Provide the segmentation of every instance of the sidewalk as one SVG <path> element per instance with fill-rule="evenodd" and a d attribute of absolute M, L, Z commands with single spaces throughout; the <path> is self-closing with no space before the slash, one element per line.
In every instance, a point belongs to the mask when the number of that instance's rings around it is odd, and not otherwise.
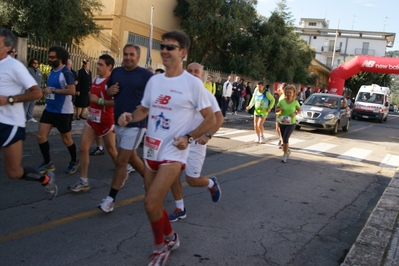
<path fill-rule="evenodd" d="M 355 266 L 353 265 L 376 266 L 380 265 L 389 266 L 399 266 L 399 176 L 399 172 L 397 171 L 367 221 L 364 227 L 355 241 L 341 266 Z M 225 119 L 225 123 L 237 121 L 251 121 L 253 118 L 246 112 L 240 112 L 236 115 L 232 115 L 231 112 L 228 112 Z M 87 120 L 74 120 L 72 123 L 72 134 L 81 134 Z M 36 135 L 38 130 L 38 123 L 26 122 L 26 131 L 27 135 Z M 38 122 L 45 106 L 35 106 L 34 113 L 34 117 Z M 270 113 L 267 120 L 274 121 L 275 117 L 275 113 Z M 53 128 L 50 134 L 53 135 L 59 134 L 57 130 Z"/>

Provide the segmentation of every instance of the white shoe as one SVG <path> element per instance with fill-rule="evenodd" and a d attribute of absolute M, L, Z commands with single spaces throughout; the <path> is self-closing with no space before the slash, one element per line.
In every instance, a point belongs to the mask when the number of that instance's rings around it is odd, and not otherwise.
<path fill-rule="evenodd" d="M 106 198 L 102 200 L 102 201 L 97 207 L 103 211 L 107 213 L 110 212 L 112 212 L 114 208 L 114 202 L 112 197 L 108 196 Z"/>
<path fill-rule="evenodd" d="M 37 123 L 38 121 L 36 119 L 32 118 L 26 121 L 28 122 L 32 122 Z"/>
<path fill-rule="evenodd" d="M 288 156 L 287 155 L 283 155 L 282 160 L 280 160 L 284 163 L 288 162 L 287 161 Z"/>
<path fill-rule="evenodd" d="M 259 140 L 259 143 L 266 143 L 264 141 L 264 137 L 262 135 Z"/>
<path fill-rule="evenodd" d="M 254 143 L 259 143 L 260 141 L 259 137 L 258 139 L 257 137 L 254 141 Z"/>
<path fill-rule="evenodd" d="M 129 164 L 127 164 L 126 171 L 127 175 L 128 174 L 135 171 L 135 169 Z"/>

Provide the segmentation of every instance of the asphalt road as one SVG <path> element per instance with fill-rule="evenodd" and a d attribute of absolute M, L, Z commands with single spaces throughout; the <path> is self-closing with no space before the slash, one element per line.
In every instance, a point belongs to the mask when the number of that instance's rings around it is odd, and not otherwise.
<path fill-rule="evenodd" d="M 181 237 L 181 247 L 172 252 L 168 265 L 339 265 L 355 240 L 382 193 L 394 174 L 396 159 L 399 155 L 399 117 L 391 115 L 387 123 L 382 124 L 366 121 L 353 120 L 348 132 L 339 131 L 335 137 L 325 132 L 302 130 L 294 132 L 291 141 L 292 153 L 287 164 L 280 163 L 281 151 L 274 145 L 277 141 L 272 120 L 265 123 L 266 144 L 253 143 L 252 121 L 227 122 L 211 141 L 203 173 L 208 176 L 217 175 L 222 187 L 222 200 L 214 204 L 207 189 L 184 187 L 187 218 L 172 225 Z M 9 180 L 2 170 L 0 180 L 0 265 L 147 265 L 152 248 L 152 233 L 143 208 L 143 190 L 141 177 L 136 173 L 132 173 L 124 188 L 119 192 L 115 210 L 109 214 L 103 213 L 95 207 L 108 194 L 114 165 L 108 155 L 92 157 L 89 172 L 91 190 L 87 193 L 72 194 L 67 188 L 79 178 L 79 174 L 69 175 L 63 173 L 68 164 L 69 155 L 58 136 L 50 136 L 51 153 L 55 165 L 59 195 L 52 201 L 46 200 L 43 188 L 35 182 Z M 28 137 L 24 144 L 23 165 L 38 166 L 42 160 L 35 137 Z M 169 194 L 164 204 L 171 213 L 174 208 L 173 198 Z M 74 135 L 75 143 L 80 143 L 79 136 Z"/>

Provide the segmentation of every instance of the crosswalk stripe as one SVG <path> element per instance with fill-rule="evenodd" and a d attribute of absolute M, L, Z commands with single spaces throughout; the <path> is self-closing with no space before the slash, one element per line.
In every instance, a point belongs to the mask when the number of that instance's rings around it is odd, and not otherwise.
<path fill-rule="evenodd" d="M 306 147 L 301 149 L 303 152 L 315 154 L 320 154 L 329 150 L 337 146 L 333 144 L 327 143 L 322 142 L 320 143 Z"/>
<path fill-rule="evenodd" d="M 256 135 L 254 134 L 250 134 L 252 135 L 248 135 L 236 137 L 230 138 L 233 140 L 235 140 L 245 142 L 254 142 L 254 141 L 256 137 Z M 265 139 L 270 138 L 276 136 L 274 135 L 268 134 L 264 134 L 264 137 Z"/>
<path fill-rule="evenodd" d="M 301 142 L 305 141 L 305 140 L 294 138 L 290 138 L 289 141 L 290 146 Z M 279 141 L 280 140 L 275 140 L 277 141 L 272 141 L 266 143 L 273 145 L 277 145 Z M 277 135 L 273 135 L 277 138 L 278 138 Z"/>
<path fill-rule="evenodd" d="M 351 148 L 351 149 L 342 154 L 338 156 L 338 158 L 347 160 L 360 162 L 361 161 L 371 153 L 371 150 L 362 149 L 358 148 Z"/>
<path fill-rule="evenodd" d="M 246 130 L 228 130 L 224 131 L 219 131 L 215 133 L 213 137 L 218 137 L 226 135 L 229 135 L 242 133 L 249 132 Z"/>
<path fill-rule="evenodd" d="M 379 166 L 385 168 L 394 168 L 399 167 L 399 156 L 388 154 L 387 154 L 382 161 Z"/>

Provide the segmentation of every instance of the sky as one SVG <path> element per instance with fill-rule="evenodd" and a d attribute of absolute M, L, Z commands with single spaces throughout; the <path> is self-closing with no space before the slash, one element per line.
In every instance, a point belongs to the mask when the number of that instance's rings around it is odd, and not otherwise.
<path fill-rule="evenodd" d="M 286 4 L 295 22 L 295 26 L 299 27 L 300 18 L 317 18 L 329 20 L 329 28 L 334 29 L 357 30 L 396 33 L 395 42 L 393 48 L 387 48 L 387 51 L 399 50 L 399 18 L 397 4 L 398 6 L 399 0 L 332 0 L 328 1 L 306 0 L 287 0 Z M 259 14 L 269 18 L 272 11 L 276 10 L 278 0 L 258 0 L 257 10 Z"/>

